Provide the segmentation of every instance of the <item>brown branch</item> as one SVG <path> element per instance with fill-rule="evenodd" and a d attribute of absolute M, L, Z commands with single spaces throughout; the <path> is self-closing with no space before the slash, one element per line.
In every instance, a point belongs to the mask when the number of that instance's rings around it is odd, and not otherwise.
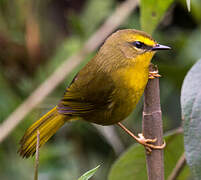
<path fill-rule="evenodd" d="M 38 129 L 37 134 L 37 142 L 36 147 L 35 162 L 35 169 L 34 176 L 34 180 L 38 180 L 38 173 L 39 159 L 39 152 L 40 138 L 40 133 Z"/>
<path fill-rule="evenodd" d="M 162 117 L 160 103 L 159 81 L 159 79 L 158 78 L 150 80 L 149 80 L 144 93 L 144 100 L 143 121 L 142 123 L 143 133 L 146 139 L 147 138 L 152 139 L 157 138 L 155 145 L 162 145 L 163 143 L 163 136 L 162 121 Z M 163 150 L 153 150 L 151 154 L 146 154 L 147 167 L 148 179 L 151 180 L 164 180 L 164 165 L 163 160 L 164 162 L 163 154 Z M 152 65 L 151 64 L 150 69 L 151 71 L 156 70 L 154 66 Z"/>
<path fill-rule="evenodd" d="M 81 63 L 81 62 L 86 56 L 97 48 L 109 34 L 113 32 L 131 13 L 135 9 L 139 3 L 138 0 L 128 0 L 119 5 L 114 12 L 106 21 L 90 38 L 84 45 L 83 49 L 76 54 L 67 59 L 53 74 L 31 94 L 16 110 L 1 124 L 0 129 L 0 142 L 2 142 L 12 131 L 23 119 L 28 113 L 40 103 L 45 99 L 44 98 L 54 90 L 65 78 L 71 71 L 73 69 Z"/>
<path fill-rule="evenodd" d="M 176 180 L 176 179 L 180 173 L 183 169 L 186 164 L 185 156 L 184 152 L 178 161 L 175 167 L 172 172 L 168 178 L 168 180 Z"/>

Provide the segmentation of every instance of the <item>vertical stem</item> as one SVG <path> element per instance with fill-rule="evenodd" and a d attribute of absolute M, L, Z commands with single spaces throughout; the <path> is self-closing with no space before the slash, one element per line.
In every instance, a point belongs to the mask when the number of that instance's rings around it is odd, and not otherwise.
<path fill-rule="evenodd" d="M 155 145 L 162 145 L 163 143 L 163 135 L 162 120 L 162 116 L 160 104 L 160 97 L 159 82 L 159 78 L 154 78 L 156 79 L 149 79 L 148 83 L 145 89 L 144 96 L 144 101 L 143 118 L 142 127 L 145 138 L 149 138 L 154 139 L 152 138 L 157 138 Z M 151 180 L 164 180 L 164 165 L 163 160 L 164 162 L 163 154 L 163 150 L 153 150 L 151 154 L 146 154 L 147 167 L 148 179 Z M 158 69 L 152 65 L 151 64 L 150 69 L 151 71 L 156 70 Z"/>
<path fill-rule="evenodd" d="M 185 166 L 186 164 L 185 154 L 183 153 L 179 160 L 178 161 L 175 167 L 172 172 L 168 178 L 168 180 L 176 180 L 179 175 Z"/>
<path fill-rule="evenodd" d="M 35 169 L 34 176 L 34 180 L 38 180 L 38 173 L 39 159 L 39 152 L 40 138 L 40 133 L 41 132 L 37 131 L 37 141 L 36 148 L 35 163 Z"/>

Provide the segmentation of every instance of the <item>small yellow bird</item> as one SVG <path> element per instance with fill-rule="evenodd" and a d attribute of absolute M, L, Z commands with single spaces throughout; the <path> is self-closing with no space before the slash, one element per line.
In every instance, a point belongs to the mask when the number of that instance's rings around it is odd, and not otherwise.
<path fill-rule="evenodd" d="M 143 93 L 149 77 L 149 67 L 151 59 L 157 50 L 169 50 L 170 47 L 159 44 L 150 36 L 144 32 L 132 29 L 126 29 L 124 30 L 120 30 L 109 36 L 94 58 L 79 72 L 66 90 L 64 95 L 59 104 L 43 116 L 30 127 L 28 128 L 20 142 L 21 146 L 18 151 L 22 157 L 28 157 L 35 154 L 37 138 L 37 130 L 40 134 L 40 147 L 53 135 L 57 132 L 57 130 L 67 122 L 74 119 L 82 119 L 86 121 L 102 125 L 108 125 L 117 124 L 128 116 L 135 107 Z M 155 140 L 147 140 L 142 137 L 135 138 L 137 141 L 145 146 L 158 149 L 162 148 L 162 147 L 149 144 Z"/>

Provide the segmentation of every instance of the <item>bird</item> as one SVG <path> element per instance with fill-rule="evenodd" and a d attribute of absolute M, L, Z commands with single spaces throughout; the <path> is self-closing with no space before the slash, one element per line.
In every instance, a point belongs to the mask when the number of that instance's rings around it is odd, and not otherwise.
<path fill-rule="evenodd" d="M 121 29 L 111 34 L 105 41 L 97 53 L 77 74 L 72 81 L 70 85 L 66 88 L 63 96 L 56 106 L 44 115 L 26 130 L 25 134 L 20 141 L 20 146 L 18 152 L 22 157 L 27 158 L 35 154 L 37 141 L 37 132 L 39 132 L 40 138 L 40 142 L 39 147 L 46 143 L 50 137 L 52 137 L 64 124 L 73 120 L 81 119 L 88 122 L 103 125 L 110 125 L 119 124 L 121 128 L 120 122 L 126 118 L 133 110 L 136 106 L 143 93 L 149 78 L 158 77 L 158 74 L 149 72 L 149 66 L 154 55 L 158 50 L 168 50 L 172 48 L 158 43 L 149 35 L 143 31 L 132 29 Z M 146 147 L 156 149 L 161 149 L 165 146 L 155 146 L 149 143 L 156 142 L 156 138 L 152 140 L 148 139 L 146 140 L 141 133 L 140 137 L 135 138 L 138 142 Z"/>

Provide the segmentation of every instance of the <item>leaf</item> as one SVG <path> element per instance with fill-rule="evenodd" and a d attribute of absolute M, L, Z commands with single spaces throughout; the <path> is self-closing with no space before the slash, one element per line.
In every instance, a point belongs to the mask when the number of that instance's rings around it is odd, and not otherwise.
<path fill-rule="evenodd" d="M 152 34 L 154 30 L 160 21 L 161 19 L 164 15 L 166 11 L 173 1 L 174 0 L 141 0 L 140 3 L 141 16 L 140 17 L 141 25 L 141 29 L 146 32 Z"/>
<path fill-rule="evenodd" d="M 187 8 L 190 13 L 191 8 L 190 3 L 191 5 L 191 0 L 186 0 Z"/>
<path fill-rule="evenodd" d="M 79 178 L 78 180 L 87 180 L 93 176 L 100 166 L 99 164 L 98 166 L 88 171 Z"/>
<path fill-rule="evenodd" d="M 186 156 L 187 162 L 189 165 L 196 180 L 197 179 L 201 179 L 201 170 L 200 172 L 201 166 L 201 70 L 201 58 L 191 69 L 188 73 L 183 83 L 181 94 L 182 117 L 184 121 L 184 143 L 186 152 Z"/>
<path fill-rule="evenodd" d="M 144 147 L 140 145 L 134 145 L 126 151 L 113 165 L 110 171 L 108 180 L 120 180 L 124 179 L 129 180 L 137 180 L 141 179 L 142 180 L 146 180 L 147 178 L 146 163 L 145 156 Z M 183 153 L 184 149 L 183 144 L 183 135 L 181 134 L 172 134 L 174 135 L 167 136 L 165 139 L 167 144 L 164 152 L 165 172 L 165 177 L 167 178 L 170 174 L 175 166 L 180 157 Z"/>

